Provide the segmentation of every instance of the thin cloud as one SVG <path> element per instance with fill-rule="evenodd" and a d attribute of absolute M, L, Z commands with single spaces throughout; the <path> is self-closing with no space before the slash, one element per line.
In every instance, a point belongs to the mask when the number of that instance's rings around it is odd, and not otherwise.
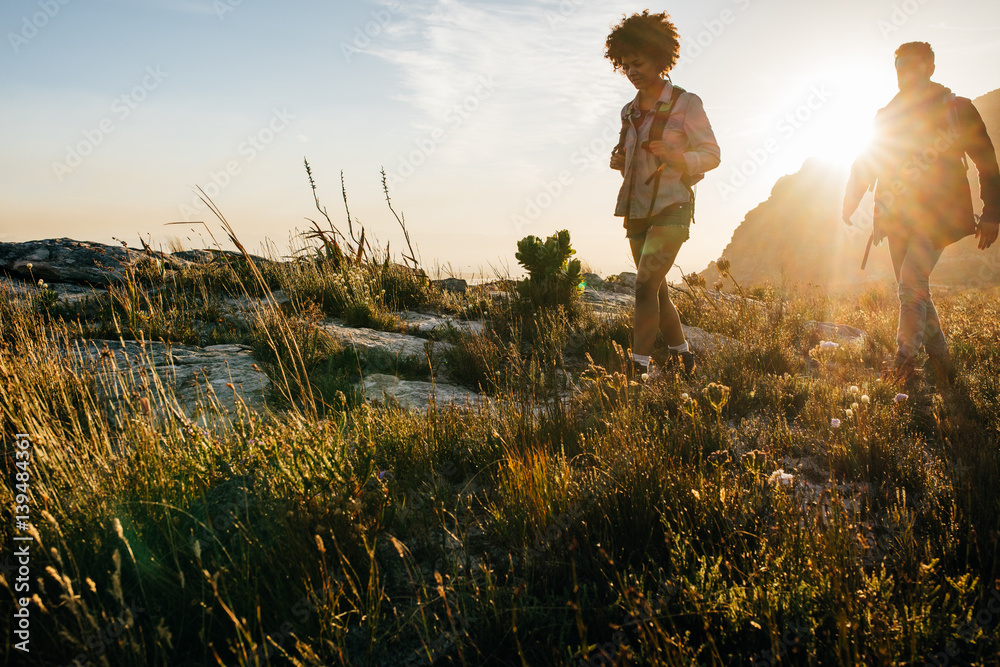
<path fill-rule="evenodd" d="M 497 89 L 467 117 L 468 129 L 449 140 L 453 148 L 473 149 L 480 155 L 503 155 L 514 145 L 529 147 L 578 144 L 581 134 L 610 115 L 615 118 L 622 102 L 608 63 L 603 58 L 603 44 L 609 28 L 624 12 L 625 3 L 551 2 L 478 3 L 473 5 L 450 0 L 420 0 L 401 5 L 395 31 L 374 40 L 367 52 L 399 68 L 399 99 L 421 112 L 422 118 L 413 122 L 415 127 L 440 124 L 454 107 L 473 95 L 484 80 L 493 82 Z"/>

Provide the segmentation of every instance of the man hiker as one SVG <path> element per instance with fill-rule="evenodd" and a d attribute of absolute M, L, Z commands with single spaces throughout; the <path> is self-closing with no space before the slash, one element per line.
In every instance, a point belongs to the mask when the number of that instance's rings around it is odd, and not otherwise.
<path fill-rule="evenodd" d="M 874 187 L 875 205 L 872 238 L 877 245 L 886 236 L 898 286 L 899 310 L 896 358 L 883 372 L 883 378 L 904 383 L 914 379 L 915 358 L 922 344 L 925 348 L 930 366 L 938 383 L 950 383 L 952 372 L 945 337 L 929 291 L 929 277 L 944 248 L 967 235 L 975 234 L 983 251 L 997 241 L 1000 218 L 1000 175 L 995 150 L 981 117 L 969 99 L 955 96 L 949 89 L 930 80 L 935 70 L 934 54 L 929 44 L 920 41 L 903 44 L 894 52 L 899 92 L 876 116 L 872 145 L 853 165 L 844 200 L 843 219 L 847 225 L 865 192 Z M 984 208 L 977 227 L 967 175 L 966 153 L 978 168 Z"/>

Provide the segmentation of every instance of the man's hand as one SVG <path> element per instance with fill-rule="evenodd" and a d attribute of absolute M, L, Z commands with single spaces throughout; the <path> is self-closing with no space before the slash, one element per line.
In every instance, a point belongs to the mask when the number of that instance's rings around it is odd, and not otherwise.
<path fill-rule="evenodd" d="M 854 213 L 849 213 L 845 210 L 843 213 L 842 218 L 844 222 L 847 226 L 853 226 L 853 223 L 851 219 Z"/>
<path fill-rule="evenodd" d="M 1000 218 L 983 216 L 976 231 L 976 236 L 979 240 L 978 248 L 982 250 L 988 249 L 997 239 L 1000 232 Z"/>

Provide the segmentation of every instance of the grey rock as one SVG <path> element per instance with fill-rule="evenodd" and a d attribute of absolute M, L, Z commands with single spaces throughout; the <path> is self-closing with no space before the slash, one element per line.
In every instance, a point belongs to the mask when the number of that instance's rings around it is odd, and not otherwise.
<path fill-rule="evenodd" d="M 803 324 L 808 328 L 814 329 L 816 333 L 826 340 L 844 340 L 848 342 L 859 341 L 868 335 L 864 331 L 847 325 L 841 324 L 811 321 L 808 321 Z"/>
<path fill-rule="evenodd" d="M 150 341 L 80 340 L 75 343 L 74 356 L 95 376 L 111 381 L 118 375 L 154 371 L 166 390 L 174 395 L 186 417 L 193 419 L 214 399 L 226 412 L 235 412 L 241 400 L 251 409 L 262 410 L 266 407 L 264 395 L 269 382 L 263 372 L 258 370 L 248 346 L 236 344 L 214 345 L 206 348 Z"/>
<path fill-rule="evenodd" d="M 175 270 L 187 265 L 184 260 L 175 258 L 166 253 L 155 252 L 147 253 L 122 247 L 65 238 L 59 238 L 15 243 L 0 243 L 0 270 L 10 275 L 34 281 L 42 279 L 48 282 L 77 283 L 106 286 L 123 280 L 127 269 L 145 262 L 153 261 L 160 262 L 164 270 Z"/>
<path fill-rule="evenodd" d="M 396 402 L 401 408 L 425 411 L 433 399 L 437 405 L 454 404 L 473 406 L 481 400 L 488 400 L 476 393 L 464 388 L 444 383 L 433 383 L 424 381 L 402 380 L 388 374 L 369 374 L 358 387 L 363 390 L 367 400 Z"/>
<path fill-rule="evenodd" d="M 355 348 L 359 351 L 387 353 L 402 358 L 407 357 L 426 358 L 427 350 L 430 349 L 435 358 L 441 358 L 443 352 L 453 346 L 449 343 L 441 342 L 432 342 L 426 339 L 407 334 L 379 331 L 367 328 L 353 328 L 340 325 L 333 320 L 327 320 L 319 326 L 334 339 L 346 346 Z"/>
<path fill-rule="evenodd" d="M 440 333 L 452 328 L 456 329 L 464 333 L 475 334 L 481 333 L 485 327 L 483 322 L 472 320 L 462 320 L 446 316 L 442 317 L 425 313 L 409 312 L 395 312 L 394 316 L 403 323 L 408 330 L 424 334 Z"/>
<path fill-rule="evenodd" d="M 438 287 L 444 291 L 448 291 L 463 295 L 467 292 L 468 284 L 464 279 L 452 278 L 447 278 L 445 279 L 431 281 L 431 285 Z"/>
<path fill-rule="evenodd" d="M 634 289 L 636 284 L 637 274 L 633 272 L 622 272 L 617 277 L 617 282 L 623 286 L 630 289 Z"/>
<path fill-rule="evenodd" d="M 271 291 L 271 299 L 254 297 L 249 297 L 245 295 L 237 297 L 223 297 L 222 301 L 229 308 L 235 311 L 243 313 L 251 312 L 257 310 L 265 310 L 271 307 L 272 301 L 276 306 L 281 307 L 290 304 L 291 300 L 284 291 L 279 289 Z"/>
<path fill-rule="evenodd" d="M 107 289 L 64 283 L 52 282 L 47 284 L 49 290 L 56 292 L 59 297 L 58 303 L 65 305 L 72 305 L 80 302 L 88 298 L 96 298 L 107 293 Z M 7 286 L 20 296 L 29 298 L 41 289 L 36 282 L 30 282 L 0 275 L 0 284 Z"/>
<path fill-rule="evenodd" d="M 583 276 L 585 282 L 588 287 L 599 288 L 605 283 L 604 279 L 597 274 L 591 273 L 584 273 Z"/>
<path fill-rule="evenodd" d="M 172 253 L 172 257 L 192 263 L 205 263 L 229 261 L 229 262 L 245 260 L 242 252 L 235 250 L 207 249 L 196 249 L 194 250 L 188 250 Z M 253 262 L 259 266 L 269 263 L 271 260 L 258 256 L 250 254 L 249 256 Z"/>
<path fill-rule="evenodd" d="M 735 344 L 735 340 L 720 334 L 715 334 L 707 332 L 697 327 L 689 326 L 681 324 L 686 339 L 692 351 L 699 354 L 714 353 L 721 347 L 726 345 Z"/>
<path fill-rule="evenodd" d="M 597 313 L 610 315 L 631 308 L 634 303 L 634 294 L 630 291 L 626 293 L 618 293 L 601 290 L 593 289 L 588 285 L 581 295 L 581 301 L 585 304 L 589 305 Z"/>

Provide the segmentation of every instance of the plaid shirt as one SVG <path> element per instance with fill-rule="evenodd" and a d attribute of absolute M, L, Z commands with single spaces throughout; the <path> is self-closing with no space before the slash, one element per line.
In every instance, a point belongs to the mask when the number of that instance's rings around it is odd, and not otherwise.
<path fill-rule="evenodd" d="M 659 166 L 659 160 L 647 150 L 636 149 L 648 140 L 654 112 L 646 113 L 640 122 L 638 96 L 623 108 L 622 115 L 629 113 L 630 126 L 626 136 L 624 181 L 617 200 L 615 217 L 645 218 L 657 214 L 670 205 L 690 201 L 689 189 L 681 182 L 681 173 L 666 166 L 660 174 L 658 188 L 655 177 L 647 186 L 646 182 Z M 700 98 L 694 94 L 685 91 L 678 99 L 667 120 L 662 139 L 673 148 L 682 152 L 686 165 L 686 173 L 691 175 L 704 173 L 720 165 L 720 150 Z M 669 105 L 673 87 L 667 80 L 653 112 L 661 102 Z M 656 200 L 651 201 L 656 188 Z"/>

